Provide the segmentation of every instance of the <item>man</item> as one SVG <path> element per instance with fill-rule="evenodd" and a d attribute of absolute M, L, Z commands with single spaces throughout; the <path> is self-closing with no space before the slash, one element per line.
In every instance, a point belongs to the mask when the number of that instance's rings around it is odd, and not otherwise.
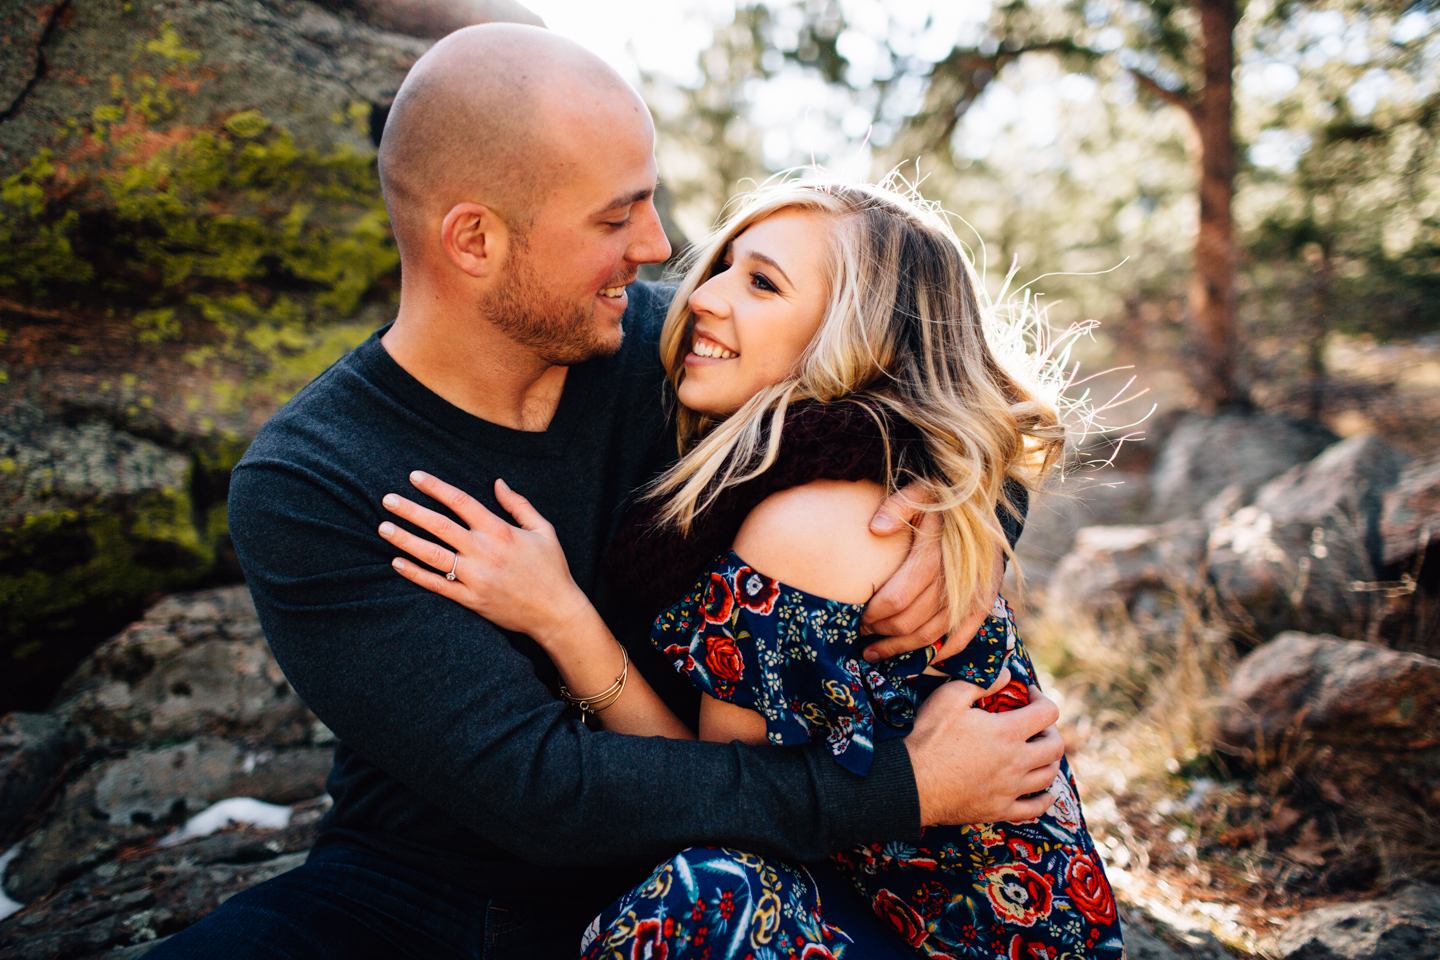
<path fill-rule="evenodd" d="M 819 746 L 789 749 L 631 737 L 589 730 L 555 697 L 556 673 L 539 647 L 407 582 L 389 568 L 393 552 L 377 534 L 385 492 L 406 491 L 415 468 L 463 485 L 496 510 L 487 492 L 501 475 L 555 525 L 575 579 L 610 616 L 635 665 L 682 717 L 695 718 L 696 695 L 612 603 L 597 566 L 626 499 L 670 457 L 656 342 L 669 290 L 634 282 L 639 266 L 670 255 L 654 209 L 653 128 L 644 104 L 612 70 L 579 47 L 536 28 L 490 24 L 449 35 L 416 64 L 392 107 L 379 155 L 382 183 L 403 263 L 398 319 L 315 380 L 263 429 L 233 476 L 231 528 L 271 646 L 295 689 L 341 741 L 328 787 L 336 802 L 308 864 L 239 895 L 155 952 L 154 957 L 574 957 L 586 921 L 663 859 L 691 844 L 725 844 L 804 861 L 859 843 L 916 837 L 922 824 L 1020 819 L 1040 813 L 1048 798 L 1016 799 L 1049 786 L 1062 750 L 1049 700 L 1006 715 L 965 709 L 980 692 L 957 683 L 930 699 L 909 738 L 879 744 L 869 777 L 851 776 Z M 899 634 L 878 652 L 929 642 L 922 619 L 940 621 L 932 593 L 900 580 L 889 609 L 871 610 L 877 632 Z"/>

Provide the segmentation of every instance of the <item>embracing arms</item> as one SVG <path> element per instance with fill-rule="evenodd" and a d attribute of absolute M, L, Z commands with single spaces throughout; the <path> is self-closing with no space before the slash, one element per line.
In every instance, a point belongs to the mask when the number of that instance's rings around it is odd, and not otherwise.
<path fill-rule="evenodd" d="M 618 663 L 615 644 L 583 596 L 568 581 L 553 530 L 525 500 L 497 482 L 497 499 L 521 524 L 517 529 L 489 513 L 460 491 L 424 475 L 411 478 L 418 488 L 451 507 L 469 525 L 469 531 L 402 498 L 387 499 L 386 507 L 451 544 L 460 555 L 389 525 L 380 530 L 393 544 L 440 570 L 454 565 L 459 579 L 452 582 L 411 562 L 395 561 L 400 574 L 501 624 L 525 631 L 538 640 L 582 696 L 606 688 Z M 916 772 L 923 823 L 953 823 L 1024 819 L 1037 815 L 1050 803 L 1047 798 L 1017 799 L 1045 789 L 1053 779 L 1063 747 L 1054 728 L 1055 707 L 1035 689 L 1031 706 L 1003 716 L 965 709 L 986 692 L 969 684 L 952 683 L 928 701 L 905 744 Z M 773 495 L 750 514 L 736 540 L 735 551 L 768 575 L 806 591 L 849 603 L 865 603 L 912 553 L 908 539 L 878 537 L 865 529 L 884 493 L 875 484 L 820 481 Z M 646 685 L 620 697 L 603 715 L 607 728 L 673 736 L 684 729 Z M 704 739 L 763 740 L 764 724 L 756 713 L 706 698 L 701 717 Z M 554 603 L 533 602 L 546 597 L 565 599 Z"/>

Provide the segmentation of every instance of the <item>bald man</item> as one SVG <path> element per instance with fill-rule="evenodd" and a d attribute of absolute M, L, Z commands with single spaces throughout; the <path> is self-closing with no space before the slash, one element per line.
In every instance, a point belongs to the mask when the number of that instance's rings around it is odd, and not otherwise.
<path fill-rule="evenodd" d="M 597 567 L 628 496 L 662 469 L 673 452 L 657 344 L 671 289 L 634 281 L 639 267 L 670 255 L 652 201 L 657 181 L 651 120 L 643 103 L 613 71 L 577 46 L 533 27 L 490 25 L 452 33 L 417 62 L 394 103 L 380 149 L 381 180 L 403 264 L 398 317 L 307 387 L 263 428 L 232 477 L 230 529 L 270 643 L 292 686 L 340 740 L 328 788 L 335 802 L 307 864 L 233 897 L 203 921 L 165 942 L 151 956 L 277 958 L 556 958 L 576 956 L 588 920 L 684 846 L 726 844 L 809 862 L 858 843 L 917 838 L 922 824 L 990 821 L 1036 815 L 1049 800 L 1016 800 L 1049 784 L 1062 751 L 1048 700 L 1009 714 L 937 707 L 945 691 L 931 697 L 910 737 L 878 744 L 871 774 L 858 778 L 834 763 L 822 744 L 790 749 L 633 737 L 589 730 L 557 696 L 557 672 L 539 647 L 394 574 L 391 549 L 376 533 L 386 492 L 414 493 L 407 479 L 416 468 L 466 486 L 494 511 L 493 481 L 501 476 L 554 523 L 576 581 L 597 602 L 638 668 L 678 715 L 695 723 L 699 696 L 648 643 L 646 627 L 619 611 Z M 939 612 L 914 599 L 938 570 L 921 558 L 888 586 L 889 609 L 872 612 L 889 651 L 933 640 L 921 627 Z M 824 901 L 858 937 L 857 957 L 909 956 L 844 890 Z"/>

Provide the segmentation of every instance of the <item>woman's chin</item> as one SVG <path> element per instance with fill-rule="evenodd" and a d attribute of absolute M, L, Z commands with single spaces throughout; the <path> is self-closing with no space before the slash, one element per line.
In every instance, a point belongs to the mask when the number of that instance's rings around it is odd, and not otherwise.
<path fill-rule="evenodd" d="M 677 391 L 677 398 L 681 405 L 694 412 L 715 419 L 722 419 L 733 413 L 737 406 L 725 403 L 708 391 L 688 380 L 681 384 Z"/>

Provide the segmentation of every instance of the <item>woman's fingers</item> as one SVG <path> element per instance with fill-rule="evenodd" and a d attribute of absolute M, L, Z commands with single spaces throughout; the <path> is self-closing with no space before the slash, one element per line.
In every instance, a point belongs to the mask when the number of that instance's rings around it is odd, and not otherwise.
<path fill-rule="evenodd" d="M 466 492 L 419 470 L 410 472 L 410 480 L 417 489 L 448 508 L 473 530 L 481 530 L 488 533 L 494 533 L 509 526 Z"/>
<path fill-rule="evenodd" d="M 522 529 L 534 532 L 549 532 L 552 528 L 548 521 L 535 509 L 528 500 L 511 489 L 504 480 L 496 478 L 495 486 L 496 498 L 502 508 L 508 512 Z"/>
<path fill-rule="evenodd" d="M 457 552 L 463 552 L 467 546 L 472 546 L 474 542 L 472 531 L 458 524 L 441 514 L 423 507 L 396 494 L 386 494 L 382 500 L 383 506 L 391 512 L 439 538 Z"/>
<path fill-rule="evenodd" d="M 451 581 L 416 564 L 396 557 L 392 562 L 392 568 L 403 577 L 430 591 L 467 606 L 468 595 L 463 584 L 456 581 Z"/>
<path fill-rule="evenodd" d="M 457 551 L 453 552 L 433 542 L 414 535 L 387 521 L 381 524 L 379 528 L 380 535 L 395 547 L 409 554 L 417 560 L 439 570 L 449 572 L 456 564 Z"/>

